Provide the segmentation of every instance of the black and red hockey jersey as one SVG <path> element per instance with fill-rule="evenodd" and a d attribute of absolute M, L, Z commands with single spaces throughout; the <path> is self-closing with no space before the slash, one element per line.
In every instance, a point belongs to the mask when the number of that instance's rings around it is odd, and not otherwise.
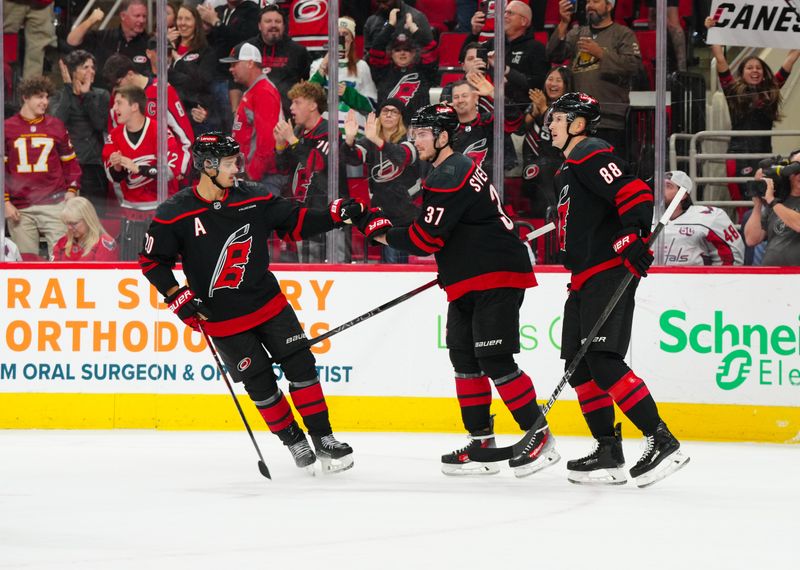
<path fill-rule="evenodd" d="M 561 167 L 556 179 L 556 186 L 559 190 L 558 213 L 558 236 L 562 261 L 566 268 L 572 270 L 571 289 L 579 290 L 588 278 L 600 272 L 622 264 L 621 258 L 613 251 L 612 244 L 616 235 L 624 228 L 638 228 L 644 237 L 650 233 L 653 216 L 653 192 L 646 183 L 630 174 L 626 163 L 613 153 L 613 147 L 599 138 L 587 138 L 577 144 Z"/>
<path fill-rule="evenodd" d="M 454 136 L 452 146 L 454 150 L 467 156 L 486 172 L 491 173 L 492 171 L 494 145 L 493 140 L 493 134 L 494 118 L 492 113 L 479 112 L 475 119 L 467 123 L 460 123 L 459 127 Z"/>
<path fill-rule="evenodd" d="M 490 182 L 488 174 L 478 167 L 471 159 L 460 153 L 454 153 L 437 166 L 424 180 L 422 210 L 418 218 L 408 227 L 394 227 L 387 234 L 387 242 L 391 247 L 408 251 L 416 255 L 434 254 L 438 265 L 440 283 L 447 293 L 448 301 L 454 301 L 468 292 L 501 288 L 526 288 L 537 286 L 527 248 L 514 232 L 514 224 L 504 213 L 499 195 Z"/>
<path fill-rule="evenodd" d="M 274 317 L 286 306 L 287 302 L 274 275 L 269 269 L 270 262 L 268 240 L 271 232 L 276 231 L 285 239 L 296 241 L 333 229 L 334 224 L 328 210 L 308 210 L 291 201 L 273 196 L 259 183 L 239 181 L 220 201 L 208 202 L 193 188 L 188 186 L 160 205 L 149 228 L 139 262 L 145 276 L 162 295 L 178 284 L 172 270 L 180 256 L 189 288 L 206 304 L 212 315 L 204 327 L 211 336 L 227 336 L 245 331 Z"/>

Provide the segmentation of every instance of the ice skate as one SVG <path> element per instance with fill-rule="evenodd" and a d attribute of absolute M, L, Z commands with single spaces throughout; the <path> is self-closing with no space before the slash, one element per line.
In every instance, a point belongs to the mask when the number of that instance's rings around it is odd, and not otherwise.
<path fill-rule="evenodd" d="M 569 481 L 576 484 L 588 484 L 619 485 L 627 483 L 627 477 L 624 470 L 624 458 L 622 446 L 621 424 L 616 424 L 613 436 L 596 438 L 593 449 L 587 456 L 577 459 L 568 461 L 567 465 Z"/>
<path fill-rule="evenodd" d="M 680 443 L 671 433 L 663 421 L 657 427 L 654 433 L 645 435 L 645 449 L 641 458 L 630 470 L 630 474 L 638 487 L 643 488 L 651 485 L 667 477 L 683 467 L 691 459 L 680 451 Z"/>
<path fill-rule="evenodd" d="M 499 472 L 499 467 L 492 463 L 484 463 L 473 461 L 469 458 L 469 453 L 477 449 L 495 448 L 496 444 L 493 432 L 493 420 L 490 420 L 490 426 L 486 429 L 471 433 L 468 437 L 468 443 L 463 447 L 441 457 L 441 469 L 443 474 L 452 476 L 469 475 L 491 475 Z"/>
<path fill-rule="evenodd" d="M 514 469 L 515 476 L 519 478 L 526 477 L 556 463 L 560 460 L 560 455 L 554 447 L 555 441 L 546 422 L 542 427 L 536 430 L 531 429 L 526 435 L 524 446 L 521 453 L 509 460 L 509 466 Z"/>
<path fill-rule="evenodd" d="M 295 421 L 291 425 L 276 434 L 290 451 L 297 467 L 306 470 L 313 475 L 313 466 L 316 461 L 316 457 L 309 444 L 305 434 Z"/>
<path fill-rule="evenodd" d="M 323 474 L 331 474 L 347 470 L 353 467 L 354 462 L 352 453 L 352 449 L 348 444 L 338 441 L 332 434 L 323 436 L 311 436 L 316 452 L 321 464 L 321 470 Z"/>

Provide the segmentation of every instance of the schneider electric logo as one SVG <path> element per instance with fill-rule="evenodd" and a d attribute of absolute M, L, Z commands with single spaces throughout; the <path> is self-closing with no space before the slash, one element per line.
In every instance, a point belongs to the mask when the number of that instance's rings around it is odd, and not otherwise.
<path fill-rule="evenodd" d="M 714 311 L 713 322 L 692 322 L 684 311 L 669 310 L 662 313 L 660 320 L 661 331 L 667 336 L 660 341 L 660 348 L 667 353 L 693 352 L 700 354 L 718 355 L 720 359 L 716 374 L 716 385 L 723 390 L 734 390 L 751 378 L 764 386 L 800 386 L 800 372 L 798 368 L 800 353 L 800 327 L 783 324 L 772 327 L 757 323 L 738 323 L 726 322 L 724 311 Z"/>

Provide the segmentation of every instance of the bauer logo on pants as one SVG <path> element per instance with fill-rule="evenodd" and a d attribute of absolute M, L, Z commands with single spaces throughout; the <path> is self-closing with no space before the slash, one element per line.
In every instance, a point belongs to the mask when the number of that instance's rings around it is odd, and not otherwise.
<path fill-rule="evenodd" d="M 252 362 L 250 358 L 246 357 L 239 361 L 237 365 L 237 369 L 241 372 L 242 372 L 248 368 L 249 368 Z"/>

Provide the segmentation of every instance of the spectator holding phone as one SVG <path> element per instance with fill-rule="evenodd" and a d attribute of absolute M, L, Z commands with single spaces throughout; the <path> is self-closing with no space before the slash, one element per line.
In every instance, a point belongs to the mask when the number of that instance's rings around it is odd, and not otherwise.
<path fill-rule="evenodd" d="M 433 33 L 427 17 L 422 12 L 400 0 L 377 0 L 376 12 L 366 20 L 364 27 L 364 45 L 365 59 L 372 65 L 372 49 L 378 45 L 380 52 L 388 44 L 392 43 L 400 34 L 408 34 L 407 28 L 413 28 L 414 41 L 423 48 L 431 43 L 435 44 Z"/>

